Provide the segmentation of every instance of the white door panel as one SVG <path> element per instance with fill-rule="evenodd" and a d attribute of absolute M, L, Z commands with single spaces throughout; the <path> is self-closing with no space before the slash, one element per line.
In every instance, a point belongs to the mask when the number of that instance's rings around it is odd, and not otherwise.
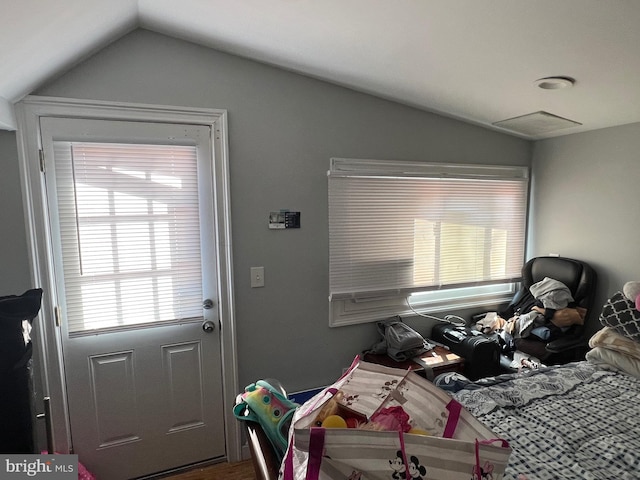
<path fill-rule="evenodd" d="M 225 449 L 220 413 L 223 408 L 220 395 L 216 394 L 221 385 L 220 371 L 208 371 L 207 365 L 215 362 L 215 351 L 207 347 L 206 342 L 218 343 L 218 331 L 203 335 L 200 323 L 187 324 L 155 327 L 132 331 L 112 333 L 82 339 L 81 345 L 69 345 L 73 355 L 64 356 L 67 363 L 88 365 L 86 369 L 73 369 L 77 376 L 67 380 L 77 386 L 87 385 L 86 395 L 70 394 L 68 399 L 74 448 L 84 463 L 91 465 L 102 474 L 101 479 L 130 478 L 223 456 Z M 119 351 L 107 351 L 111 345 L 119 345 Z M 121 476 L 123 463 L 127 469 L 125 476 Z M 157 369 L 150 369 L 148 365 L 156 365 Z M 74 338 L 69 343 L 73 344 L 79 338 Z"/>
<path fill-rule="evenodd" d="M 215 268 L 217 255 L 213 192 L 213 170 L 209 127 L 112 121 L 42 118 L 41 123 L 42 142 L 47 160 L 46 185 L 50 213 L 58 302 L 61 308 L 63 355 L 73 450 L 100 479 L 131 478 L 225 456 L 221 361 L 221 341 L 218 314 L 218 280 Z M 169 217 L 161 199 L 174 196 L 152 188 L 152 194 L 135 192 L 136 181 L 129 181 L 123 189 L 109 187 L 114 194 L 86 197 L 107 203 L 82 210 L 82 193 L 76 176 L 74 195 L 68 203 L 76 212 L 73 217 L 58 211 L 58 200 L 68 194 L 65 175 L 55 177 L 56 169 L 63 169 L 73 154 L 73 142 L 88 144 L 88 152 L 96 144 L 109 143 L 194 146 L 197 158 L 197 194 L 194 205 L 180 205 L 176 227 L 168 228 L 163 221 L 150 217 L 136 217 L 140 204 Z M 171 277 L 167 265 L 194 263 L 199 270 L 197 304 L 190 300 L 188 318 L 171 318 L 172 307 L 165 305 L 167 288 L 183 280 L 181 274 Z M 189 179 L 170 174 L 159 165 L 127 167 L 126 160 L 118 159 L 116 168 L 112 160 L 93 170 L 110 169 L 133 180 L 152 182 L 160 189 L 169 185 L 177 191 Z M 194 252 L 195 257 L 173 257 L 173 246 L 163 246 L 166 238 L 175 234 L 189 209 L 196 210 L 195 224 L 199 229 L 199 243 L 186 249 Z M 132 225 L 147 232 L 144 243 L 127 245 L 120 230 Z M 112 201 L 117 196 L 135 197 L 136 202 L 126 204 L 130 215 L 116 224 L 112 212 L 123 206 Z M 68 258 L 73 258 L 75 249 L 79 250 L 80 265 L 75 279 L 65 288 L 65 269 L 71 270 Z M 140 284 L 149 283 L 149 298 L 136 299 L 125 287 Z M 120 278 L 121 270 L 134 271 L 150 264 L 148 276 Z M 88 256 L 87 250 L 105 238 L 109 251 Z M 65 318 L 73 307 L 78 311 L 72 332 Z M 76 233 L 69 235 L 69 228 L 60 226 L 69 219 L 78 224 Z M 98 287 L 81 283 L 91 276 L 99 277 Z M 205 332 L 202 324 L 208 320 L 217 327 Z M 118 308 L 111 304 L 111 298 L 127 303 Z M 82 237 L 86 231 L 99 232 L 88 240 Z M 213 308 L 202 308 L 204 299 L 212 300 Z M 108 262 L 93 269 L 93 264 L 106 258 Z M 134 268 L 129 263 L 149 257 Z M 99 192 L 102 184 L 92 184 L 90 188 Z M 126 255 L 128 264 L 115 263 Z M 188 294 L 194 298 L 192 284 Z M 70 297 L 66 292 L 79 292 Z"/>

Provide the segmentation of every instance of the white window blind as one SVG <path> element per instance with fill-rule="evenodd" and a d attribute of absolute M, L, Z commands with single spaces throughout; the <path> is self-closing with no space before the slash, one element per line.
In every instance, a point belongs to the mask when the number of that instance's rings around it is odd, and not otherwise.
<path fill-rule="evenodd" d="M 59 142 L 54 143 L 56 163 L 56 186 L 68 328 L 72 332 L 202 317 L 202 294 L 196 147 L 190 146 Z"/>
<path fill-rule="evenodd" d="M 337 300 L 407 295 L 413 292 L 518 281 L 524 260 L 528 182 L 527 168 L 514 167 L 459 165 L 344 159 L 332 159 L 329 181 L 330 299 Z"/>

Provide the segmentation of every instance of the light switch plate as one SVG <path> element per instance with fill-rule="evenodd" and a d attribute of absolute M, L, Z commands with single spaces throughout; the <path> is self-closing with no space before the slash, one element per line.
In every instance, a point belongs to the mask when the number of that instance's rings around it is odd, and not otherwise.
<path fill-rule="evenodd" d="M 251 279 L 251 288 L 264 287 L 264 267 L 251 267 L 250 271 Z"/>

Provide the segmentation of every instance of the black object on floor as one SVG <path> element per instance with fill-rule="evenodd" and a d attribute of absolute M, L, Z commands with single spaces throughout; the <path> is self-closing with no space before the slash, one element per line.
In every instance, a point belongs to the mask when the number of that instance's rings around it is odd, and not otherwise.
<path fill-rule="evenodd" d="M 431 339 L 446 346 L 454 353 L 465 359 L 464 368 L 464 375 L 473 381 L 484 377 L 498 375 L 500 372 L 500 345 L 495 341 L 468 327 L 458 326 L 448 323 L 439 323 L 432 328 Z"/>
<path fill-rule="evenodd" d="M 30 324 L 40 311 L 42 293 L 42 289 L 32 289 L 19 296 L 13 295 L 0 297 L 0 426 L 0 453 L 34 453 L 35 448 L 33 430 L 33 419 L 31 395 L 32 387 L 32 343 L 25 334 L 22 321 L 27 320 Z"/>

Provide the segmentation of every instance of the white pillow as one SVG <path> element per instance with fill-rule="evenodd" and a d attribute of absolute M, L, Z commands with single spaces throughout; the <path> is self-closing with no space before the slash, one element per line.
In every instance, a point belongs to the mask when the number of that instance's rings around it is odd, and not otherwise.
<path fill-rule="evenodd" d="M 640 360 L 616 351 L 607 349 L 602 347 L 595 347 L 586 354 L 586 358 L 590 363 L 599 364 L 604 363 L 615 368 L 640 379 Z"/>
<path fill-rule="evenodd" d="M 615 329 L 610 327 L 609 327 L 605 327 L 594 334 L 589 341 L 589 346 L 593 348 L 600 347 L 618 352 L 634 358 L 640 360 L 640 343 L 622 335 Z"/>

